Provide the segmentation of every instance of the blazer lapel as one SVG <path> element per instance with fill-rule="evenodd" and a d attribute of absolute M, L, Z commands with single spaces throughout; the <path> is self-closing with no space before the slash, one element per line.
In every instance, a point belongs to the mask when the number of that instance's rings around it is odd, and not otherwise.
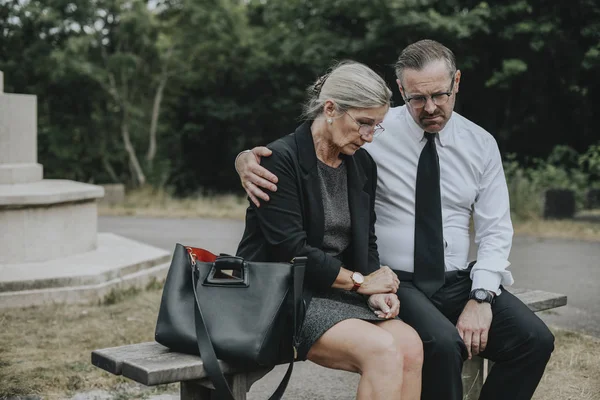
<path fill-rule="evenodd" d="M 368 250 L 370 211 L 370 195 L 363 190 L 367 178 L 364 171 L 355 160 L 355 157 L 344 157 L 347 163 L 348 175 L 348 198 L 351 217 L 352 235 L 352 249 L 353 263 L 357 268 L 368 266 Z"/>
<path fill-rule="evenodd" d="M 296 140 L 298 148 L 298 156 L 302 174 L 301 178 L 304 214 L 305 218 L 304 223 L 304 227 L 307 233 L 307 241 L 310 246 L 319 247 L 323 244 L 324 230 L 324 214 L 321 190 L 319 183 L 317 164 L 317 160 L 310 128 L 313 121 L 307 121 L 297 128 L 295 132 Z"/>

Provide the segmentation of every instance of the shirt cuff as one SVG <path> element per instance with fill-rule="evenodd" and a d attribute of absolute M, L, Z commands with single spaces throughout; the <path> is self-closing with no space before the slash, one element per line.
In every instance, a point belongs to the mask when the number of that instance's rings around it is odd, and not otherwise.
<path fill-rule="evenodd" d="M 501 276 L 499 273 L 486 270 L 476 270 L 471 272 L 472 285 L 472 289 L 485 289 L 494 292 L 497 296 L 502 292 L 499 288 L 501 281 Z"/>

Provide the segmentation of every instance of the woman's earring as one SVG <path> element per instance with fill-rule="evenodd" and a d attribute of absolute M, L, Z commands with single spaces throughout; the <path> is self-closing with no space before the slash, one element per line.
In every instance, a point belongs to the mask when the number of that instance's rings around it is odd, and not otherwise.
<path fill-rule="evenodd" d="M 334 123 L 332 122 L 334 121 L 330 118 L 327 118 L 327 122 L 330 124 Z"/>

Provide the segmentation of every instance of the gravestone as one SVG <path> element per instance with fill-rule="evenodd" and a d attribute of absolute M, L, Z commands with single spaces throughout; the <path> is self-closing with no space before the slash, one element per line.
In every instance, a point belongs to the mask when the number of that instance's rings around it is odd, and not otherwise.
<path fill-rule="evenodd" d="M 574 191 L 566 189 L 550 189 L 545 192 L 544 211 L 544 219 L 571 219 L 574 217 L 576 209 L 575 195 Z"/>
<path fill-rule="evenodd" d="M 89 301 L 101 297 L 113 288 L 141 284 L 152 277 L 163 277 L 170 254 L 162 250 L 111 234 L 97 234 L 97 200 L 104 195 L 103 187 L 67 180 L 43 179 L 43 166 L 37 162 L 37 97 L 33 95 L 3 93 L 3 73 L 0 71 L 0 308 L 59 302 Z"/>
<path fill-rule="evenodd" d="M 586 194 L 586 208 L 589 209 L 600 209 L 600 189 L 589 189 Z"/>

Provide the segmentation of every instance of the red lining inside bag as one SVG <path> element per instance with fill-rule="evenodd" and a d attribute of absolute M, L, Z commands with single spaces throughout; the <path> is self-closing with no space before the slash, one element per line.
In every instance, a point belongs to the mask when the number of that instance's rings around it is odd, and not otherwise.
<path fill-rule="evenodd" d="M 217 256 L 214 254 L 204 249 L 187 246 L 186 248 L 189 253 L 194 256 L 195 260 L 201 262 L 213 262 L 216 260 Z"/>

